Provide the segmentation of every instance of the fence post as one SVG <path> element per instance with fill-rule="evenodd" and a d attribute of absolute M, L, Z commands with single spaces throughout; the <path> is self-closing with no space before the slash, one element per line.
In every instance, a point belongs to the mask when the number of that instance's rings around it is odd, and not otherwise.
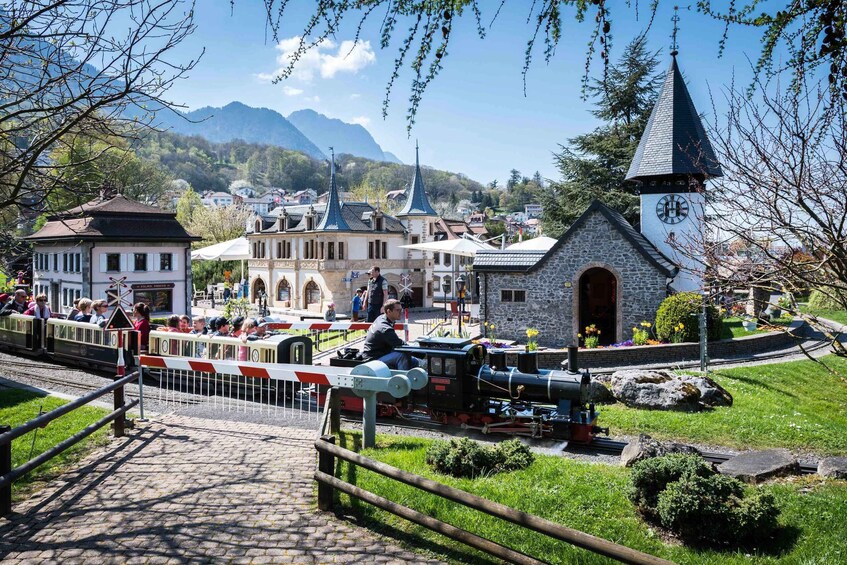
<path fill-rule="evenodd" d="M 341 423 L 341 416 L 340 412 L 341 408 L 340 395 L 340 390 L 336 388 L 332 388 L 330 395 L 330 433 L 334 436 L 340 433 Z"/>
<path fill-rule="evenodd" d="M 124 437 L 125 433 L 124 426 L 125 428 L 125 414 L 122 414 L 114 419 L 114 437 Z M 120 386 L 114 390 L 113 394 L 114 398 L 114 410 L 118 410 L 124 406 L 124 387 Z M 113 380 L 119 380 L 122 376 L 118 375 Z"/>
<path fill-rule="evenodd" d="M 318 486 L 318 506 L 320 510 L 327 511 L 331 511 L 333 507 L 334 489 L 329 485 L 319 481 Z M 318 464 L 318 470 L 324 473 L 334 476 L 334 455 L 327 452 L 319 451 Z M 323 435 L 320 440 L 335 445 L 335 436 L 329 435 Z"/>
<path fill-rule="evenodd" d="M 4 476 L 12 471 L 12 448 L 11 441 L 0 446 L 0 476 Z M 9 485 L 0 488 L 0 516 L 6 516 L 12 512 L 12 483 L 7 484 Z M 11 431 L 11 426 L 5 425 L 0 425 L 0 434 Z"/>

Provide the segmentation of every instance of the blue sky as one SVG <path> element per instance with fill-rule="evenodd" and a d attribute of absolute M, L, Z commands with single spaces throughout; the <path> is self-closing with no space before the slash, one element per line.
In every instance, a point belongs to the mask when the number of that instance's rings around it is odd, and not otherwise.
<path fill-rule="evenodd" d="M 377 19 L 361 33 L 364 42 L 351 53 L 348 44 L 355 32 L 353 19 L 336 35 L 335 42 L 310 55 L 294 78 L 275 85 L 266 80 L 281 66 L 278 59 L 302 29 L 313 2 L 292 0 L 292 9 L 280 31 L 281 46 L 266 35 L 262 3 L 255 0 L 236 0 L 233 10 L 225 0 L 198 0 L 195 14 L 198 30 L 180 48 L 182 56 L 192 59 L 205 47 L 205 55 L 191 74 L 169 91 L 168 99 L 194 109 L 204 106 L 221 106 L 236 100 L 252 106 L 272 108 L 284 115 L 308 107 L 331 117 L 364 124 L 384 150 L 392 152 L 406 163 L 413 163 L 415 139 L 419 139 L 422 164 L 465 174 L 485 184 L 496 178 L 503 184 L 513 167 L 530 177 L 537 170 L 546 178 L 559 178 L 551 156 L 567 139 L 593 129 L 598 124 L 590 113 L 592 103 L 579 98 L 590 26 L 567 19 L 565 36 L 551 62 L 546 65 L 538 48 L 529 73 L 525 97 L 521 74 L 526 43 L 533 29 L 526 21 L 528 2 L 509 1 L 483 40 L 477 38 L 471 17 L 457 20 L 444 70 L 428 89 L 418 111 L 417 122 L 408 138 L 405 120 L 411 73 L 405 70 L 394 86 L 387 120 L 381 117 L 384 89 L 392 71 L 400 36 L 385 50 L 378 48 Z M 695 12 L 682 10 L 680 26 L 678 60 L 696 105 L 707 120 L 714 120 L 709 88 L 721 111 L 721 89 L 734 79 L 746 87 L 751 75 L 748 59 L 756 60 L 760 49 L 759 32 L 731 30 L 725 55 L 718 59 L 718 43 L 722 26 Z M 632 9 L 621 6 L 613 12 L 611 58 L 616 59 L 630 39 L 646 27 L 647 2 L 642 1 L 640 22 Z M 648 36 L 652 50 L 659 50 L 662 70 L 668 65 L 673 3 L 663 1 Z M 596 62 L 593 71 L 597 77 L 602 69 Z"/>

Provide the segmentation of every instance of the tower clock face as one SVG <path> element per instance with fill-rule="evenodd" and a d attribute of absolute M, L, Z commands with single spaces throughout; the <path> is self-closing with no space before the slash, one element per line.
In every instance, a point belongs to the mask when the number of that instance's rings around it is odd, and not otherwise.
<path fill-rule="evenodd" d="M 684 197 L 677 194 L 666 194 L 658 202 L 656 208 L 656 212 L 659 219 L 663 222 L 669 224 L 677 224 L 686 218 L 689 212 L 689 203 Z"/>

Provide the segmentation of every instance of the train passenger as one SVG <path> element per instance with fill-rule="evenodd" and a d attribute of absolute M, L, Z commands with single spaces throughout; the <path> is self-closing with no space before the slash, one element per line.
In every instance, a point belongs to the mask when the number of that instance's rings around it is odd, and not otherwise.
<path fill-rule="evenodd" d="M 19 289 L 15 291 L 14 299 L 6 303 L 0 311 L 0 315 L 5 316 L 14 313 L 23 314 L 28 309 L 27 294 L 25 290 Z"/>
<path fill-rule="evenodd" d="M 191 318 L 187 315 L 184 314 L 180 316 L 180 323 L 179 328 L 182 333 L 190 333 L 192 329 L 192 322 Z"/>
<path fill-rule="evenodd" d="M 78 304 L 79 313 L 74 317 L 74 321 L 83 322 L 90 322 L 92 317 L 92 300 L 86 297 L 85 298 L 81 298 Z"/>
<path fill-rule="evenodd" d="M 91 323 L 98 325 L 99 327 L 104 328 L 108 320 L 108 305 L 106 300 L 99 299 L 94 301 L 92 304 L 92 314 Z"/>
<path fill-rule="evenodd" d="M 0 294 L 0 309 L 1 309 L 9 302 L 10 298 L 9 294 L 5 293 L 1 293 L 3 294 Z"/>
<path fill-rule="evenodd" d="M 167 318 L 165 331 L 170 332 L 180 332 L 180 319 L 179 315 L 173 314 Z"/>
<path fill-rule="evenodd" d="M 369 329 L 367 334 L 361 356 L 367 361 L 378 360 L 386 364 L 389 368 L 399 370 L 409 370 L 412 366 L 417 367 L 423 365 L 419 360 L 406 353 L 393 350 L 405 344 L 394 329 L 394 324 L 399 320 L 402 314 L 402 307 L 399 301 L 394 299 L 389 299 L 384 304 L 384 314 L 378 316 Z"/>
<path fill-rule="evenodd" d="M 73 304 L 72 308 L 68 314 L 67 317 L 68 320 L 75 320 L 75 316 L 79 314 L 79 310 L 78 306 L 81 299 L 79 298 L 75 298 L 72 303 Z"/>
<path fill-rule="evenodd" d="M 257 339 L 256 332 L 256 322 L 252 319 L 248 319 L 243 322 L 241 332 L 239 336 L 242 342 L 246 344 L 249 341 L 254 341 Z M 249 348 L 246 346 L 239 346 L 238 361 L 245 361 L 249 360 Z"/>
<path fill-rule="evenodd" d="M 38 319 L 48 319 L 53 315 L 47 303 L 47 298 L 46 294 L 42 293 L 37 295 L 35 299 L 35 310 L 33 315 Z"/>
<path fill-rule="evenodd" d="M 201 316 L 196 316 L 193 320 L 193 328 L 190 333 L 194 335 L 205 335 L 208 333 L 208 329 L 206 325 L 206 321 L 205 317 Z"/>
<path fill-rule="evenodd" d="M 253 318 L 251 320 L 255 327 L 255 335 L 257 339 L 263 339 L 267 338 L 270 334 L 268 334 L 264 326 L 260 325 L 266 322 L 265 318 L 261 318 L 257 319 Z"/>
<path fill-rule="evenodd" d="M 230 328 L 229 321 L 224 317 L 219 317 L 215 319 L 214 330 L 211 336 L 230 336 Z"/>
<path fill-rule="evenodd" d="M 238 316 L 233 319 L 231 324 L 230 331 L 230 337 L 240 337 L 242 330 L 242 326 L 244 322 L 245 318 L 242 316 Z"/>
<path fill-rule="evenodd" d="M 149 343 L 150 325 L 150 310 L 146 303 L 140 302 L 133 307 L 133 317 L 135 318 L 134 329 L 139 332 L 140 351 L 147 352 Z"/>

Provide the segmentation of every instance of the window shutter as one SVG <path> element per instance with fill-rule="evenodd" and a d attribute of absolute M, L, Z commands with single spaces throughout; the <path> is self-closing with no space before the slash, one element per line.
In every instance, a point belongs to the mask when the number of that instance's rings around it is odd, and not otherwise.
<path fill-rule="evenodd" d="M 100 255 L 100 272 L 104 272 L 103 273 L 107 272 L 107 254 L 103 253 L 101 254 Z"/>
<path fill-rule="evenodd" d="M 171 267 L 172 271 L 177 271 L 179 268 L 179 253 L 172 253 L 171 256 Z"/>
<path fill-rule="evenodd" d="M 148 271 L 160 271 L 160 253 L 152 253 L 148 255 Z"/>
<path fill-rule="evenodd" d="M 123 252 L 120 256 L 120 268 L 121 272 L 126 272 L 130 270 L 129 265 L 130 267 L 130 255 Z"/>

